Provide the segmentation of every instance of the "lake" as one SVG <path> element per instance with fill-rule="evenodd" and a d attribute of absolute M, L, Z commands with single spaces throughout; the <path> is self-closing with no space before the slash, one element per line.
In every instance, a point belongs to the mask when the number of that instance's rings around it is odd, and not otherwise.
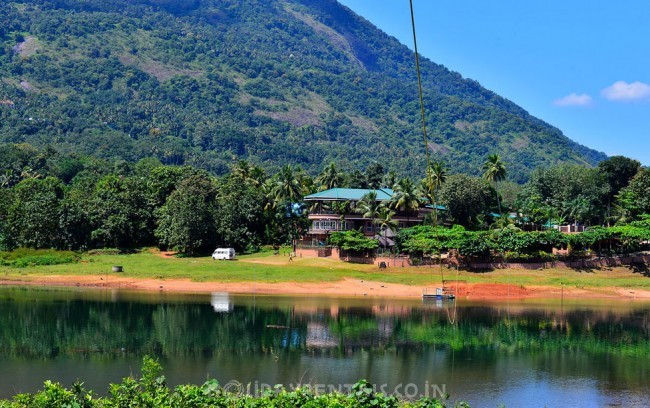
<path fill-rule="evenodd" d="M 258 391 L 278 383 L 287 386 L 308 384 L 320 391 L 345 390 L 361 378 L 372 382 L 378 389 L 408 397 L 450 395 L 449 401 L 465 400 L 474 406 L 650 406 L 650 304 L 596 300 L 568 301 L 464 302 L 379 299 L 261 296 L 235 296 L 224 293 L 186 295 L 105 290 L 50 289 L 7 287 L 0 289 L 0 397 L 39 390 L 46 379 L 56 380 L 68 387 L 79 378 L 89 388 L 106 395 L 108 384 L 131 374 L 138 375 L 143 355 L 158 357 L 170 385 L 200 383 L 213 377 L 232 390 Z"/>

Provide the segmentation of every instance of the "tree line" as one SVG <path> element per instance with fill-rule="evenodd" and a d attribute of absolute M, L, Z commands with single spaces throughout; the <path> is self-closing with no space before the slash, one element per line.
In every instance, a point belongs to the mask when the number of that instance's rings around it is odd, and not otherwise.
<path fill-rule="evenodd" d="M 423 179 L 400 178 L 393 172 L 385 172 L 381 164 L 373 163 L 363 172 L 356 170 L 347 173 L 334 163 L 327 164 L 319 175 L 312 176 L 297 166 L 286 165 L 270 176 L 262 168 L 247 161 L 233 162 L 227 175 L 218 177 L 195 167 L 164 165 L 154 158 L 146 158 L 132 164 L 122 160 L 111 161 L 77 154 L 60 153 L 51 148 L 41 149 L 25 144 L 0 145 L 0 247 L 5 250 L 19 247 L 82 250 L 96 248 L 132 248 L 155 246 L 194 255 L 208 252 L 222 244 L 240 250 L 253 250 L 262 245 L 282 246 L 303 234 L 308 226 L 307 213 L 309 209 L 302 200 L 305 195 L 333 187 L 366 188 L 393 188 L 393 196 L 387 206 L 367 195 L 355 209 L 385 228 L 396 227 L 391 219 L 396 211 L 416 212 L 420 205 L 432 204 L 435 210 L 427 222 L 459 224 L 469 230 L 485 230 L 505 227 L 518 221 L 540 226 L 567 222 L 591 225 L 624 224 L 640 220 L 650 212 L 650 170 L 641 167 L 639 162 L 623 157 L 612 157 L 595 168 L 566 165 L 536 169 L 527 185 L 520 185 L 507 181 L 507 166 L 497 154 L 486 157 L 482 178 L 459 174 L 449 174 L 443 161 L 433 161 Z M 342 214 L 352 209 L 337 208 Z"/>
<path fill-rule="evenodd" d="M 8 251 L 19 247 L 82 250 L 97 248 L 113 248 L 130 249 L 147 246 L 157 246 L 192 255 L 205 253 L 220 245 L 227 245 L 240 250 L 254 250 L 261 245 L 278 246 L 287 242 L 303 225 L 305 220 L 300 207 L 296 210 L 292 204 L 299 202 L 307 186 L 296 180 L 302 173 L 288 166 L 270 178 L 259 168 L 243 162 L 236 164 L 228 176 L 216 177 L 203 170 L 188 166 L 165 166 L 155 159 L 143 159 L 133 164 L 120 160 L 114 162 L 78 155 L 62 155 L 51 149 L 41 150 L 23 144 L 0 146 L 0 247 Z"/>

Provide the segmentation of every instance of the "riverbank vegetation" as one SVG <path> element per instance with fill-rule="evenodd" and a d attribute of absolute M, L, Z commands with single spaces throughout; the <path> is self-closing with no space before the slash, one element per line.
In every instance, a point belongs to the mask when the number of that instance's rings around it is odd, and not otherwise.
<path fill-rule="evenodd" d="M 413 402 L 376 392 L 371 384 L 365 381 L 360 381 L 352 386 L 348 393 L 340 392 L 319 392 L 308 385 L 287 389 L 281 387 L 265 389 L 255 395 L 246 392 L 245 384 L 241 388 L 223 387 L 215 380 L 209 380 L 202 385 L 180 385 L 171 390 L 167 385 L 160 364 L 150 357 L 144 357 L 142 367 L 142 374 L 140 378 L 128 377 L 118 384 L 110 384 L 109 389 L 110 397 L 97 397 L 94 393 L 83 388 L 83 383 L 77 382 L 69 390 L 56 382 L 46 381 L 43 390 L 33 394 L 18 394 L 11 400 L 0 400 L 0 408 L 14 408 L 81 407 L 85 408 L 100 407 L 104 408 L 117 407 L 278 407 L 337 407 L 372 408 L 376 407 L 389 408 L 445 408 L 445 403 L 436 399 L 424 398 Z M 468 407 L 468 404 L 460 403 L 455 407 Z"/>
<path fill-rule="evenodd" d="M 399 231 L 396 237 L 396 244 L 400 251 L 418 257 L 425 255 L 433 256 L 442 252 L 453 252 L 463 260 L 478 259 L 511 262 L 543 262 L 580 259 L 597 255 L 624 255 L 646 250 L 650 247 L 650 219 L 646 218 L 641 221 L 635 221 L 623 226 L 603 227 L 591 227 L 582 233 L 572 234 L 565 234 L 553 229 L 527 232 L 516 228 L 506 228 L 483 231 L 470 231 L 458 225 L 450 228 L 419 226 Z M 556 255 L 553 249 L 563 249 L 562 255 Z"/>

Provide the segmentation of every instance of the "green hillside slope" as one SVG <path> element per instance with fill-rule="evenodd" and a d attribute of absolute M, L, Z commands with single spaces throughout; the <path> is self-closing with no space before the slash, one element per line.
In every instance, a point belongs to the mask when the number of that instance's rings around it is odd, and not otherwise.
<path fill-rule="evenodd" d="M 268 168 L 291 162 L 315 173 L 332 160 L 352 170 L 376 161 L 401 173 L 422 172 L 425 164 L 412 51 L 333 0 L 23 0 L 11 0 L 0 3 L 0 142 L 25 142 L 105 157 L 132 160 L 152 155 L 169 164 L 186 163 L 221 173 L 236 159 L 247 158 Z M 424 60 L 423 74 L 431 139 L 429 148 L 455 171 L 476 174 L 488 153 L 499 152 L 508 164 L 513 179 L 522 181 L 533 167 L 560 162 L 594 164 L 606 156 L 572 142 L 557 129 L 533 117 L 518 106 L 441 65 Z"/>

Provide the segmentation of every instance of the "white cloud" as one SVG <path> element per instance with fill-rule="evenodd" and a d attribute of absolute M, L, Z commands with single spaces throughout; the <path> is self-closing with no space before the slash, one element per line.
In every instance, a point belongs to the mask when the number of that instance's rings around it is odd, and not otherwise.
<path fill-rule="evenodd" d="M 591 96 L 583 93 L 579 95 L 575 93 L 571 93 L 571 94 L 559 99 L 554 101 L 554 105 L 563 107 L 570 106 L 586 106 L 591 105 L 593 100 Z"/>
<path fill-rule="evenodd" d="M 602 95 L 607 99 L 614 101 L 635 101 L 650 98 L 650 85 L 642 82 L 638 82 L 628 83 L 624 81 L 617 81 L 612 85 L 602 90 Z"/>

